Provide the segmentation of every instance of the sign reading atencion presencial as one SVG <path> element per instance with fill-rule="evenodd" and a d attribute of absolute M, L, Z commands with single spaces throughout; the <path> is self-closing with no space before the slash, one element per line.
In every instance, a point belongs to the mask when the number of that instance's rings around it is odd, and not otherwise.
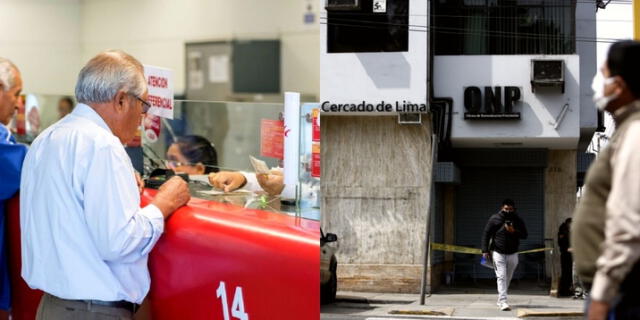
<path fill-rule="evenodd" d="M 145 80 L 147 80 L 148 94 L 147 101 L 152 105 L 148 112 L 149 114 L 162 117 L 169 119 L 173 119 L 174 115 L 173 87 L 173 71 L 169 69 L 154 66 L 144 65 Z"/>

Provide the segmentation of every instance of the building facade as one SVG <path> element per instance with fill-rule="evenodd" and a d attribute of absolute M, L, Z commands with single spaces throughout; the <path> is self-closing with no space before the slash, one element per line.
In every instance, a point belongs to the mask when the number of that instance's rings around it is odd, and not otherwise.
<path fill-rule="evenodd" d="M 482 231 L 489 216 L 497 212 L 503 198 L 512 198 L 529 231 L 529 238 L 521 243 L 522 250 L 556 246 L 558 226 L 574 211 L 579 172 L 577 164 L 598 126 L 598 115 L 591 101 L 591 81 L 597 69 L 595 38 L 595 4 L 572 1 L 439 0 L 435 1 L 409 1 L 407 26 L 408 38 L 407 52 L 379 52 L 329 52 L 333 39 L 329 33 L 344 35 L 344 23 L 353 29 L 369 22 L 358 22 L 358 16 L 370 17 L 366 12 L 345 17 L 329 8 L 321 36 L 321 101 L 370 101 L 425 100 L 431 112 L 422 116 L 421 125 L 398 124 L 397 115 L 374 113 L 342 114 L 322 113 L 324 148 L 323 153 L 323 221 L 325 229 L 338 234 L 341 240 L 338 262 L 339 289 L 396 292 L 419 292 L 427 238 L 426 225 L 430 223 L 429 242 L 479 248 Z M 473 279 L 494 277 L 490 269 L 481 268 L 473 255 L 431 252 L 427 284 L 433 290 L 445 279 Z M 559 259 L 549 252 L 523 255 L 515 277 L 551 281 L 553 291 L 559 277 Z M 389 28 L 404 23 L 394 16 L 375 26 Z M 394 1 L 386 0 L 387 9 L 393 8 Z"/>

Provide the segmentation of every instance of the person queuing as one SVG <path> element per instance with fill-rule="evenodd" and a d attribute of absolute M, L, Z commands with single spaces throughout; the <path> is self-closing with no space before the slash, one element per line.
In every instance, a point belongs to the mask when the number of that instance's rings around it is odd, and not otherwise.
<path fill-rule="evenodd" d="M 73 109 L 74 104 L 72 98 L 67 96 L 61 98 L 58 102 L 58 109 L 59 119 L 61 119 L 71 112 Z"/>
<path fill-rule="evenodd" d="M 140 191 L 131 162 L 122 145 L 132 139 L 149 105 L 145 100 L 148 93 L 141 63 L 133 57 L 121 51 L 105 51 L 92 58 L 81 70 L 76 84 L 75 93 L 78 104 L 71 113 L 41 133 L 34 141 L 25 158 L 21 182 L 20 217 L 22 240 L 22 276 L 30 287 L 44 291 L 37 313 L 37 319 L 103 319 L 108 318 L 131 319 L 135 310 L 147 294 L 150 286 L 150 278 L 147 263 L 148 255 L 163 232 L 165 219 L 190 199 L 186 183 L 180 177 L 174 177 L 161 186 L 154 200 L 144 208 L 140 208 Z"/>
<path fill-rule="evenodd" d="M 570 238 L 571 218 L 567 218 L 559 227 L 558 235 L 558 243 L 561 260 L 561 273 L 558 291 L 558 295 L 563 296 L 569 296 L 573 295 L 572 289 L 573 283 L 573 262 L 572 255 L 570 251 Z"/>
<path fill-rule="evenodd" d="M 8 248 L 5 224 L 6 219 L 5 206 L 5 202 L 14 196 L 18 190 L 20 183 L 20 177 L 23 160 L 27 152 L 26 146 L 18 144 L 7 127 L 18 107 L 20 94 L 22 89 L 22 81 L 20 72 L 16 66 L 8 59 L 0 57 L 0 301 L 0 320 L 8 319 L 10 306 L 10 297 L 9 274 L 7 262 L 7 248 Z"/>
<path fill-rule="evenodd" d="M 507 292 L 515 270 L 518 264 L 518 257 L 517 253 L 519 245 L 520 239 L 526 239 L 528 235 L 527 230 L 524 223 L 515 210 L 515 202 L 510 199 L 505 199 L 502 204 L 501 211 L 491 216 L 484 230 L 482 241 L 482 251 L 484 259 L 492 259 L 497 279 L 498 300 L 497 303 L 499 309 L 503 311 L 509 311 L 510 307 L 507 301 Z"/>
<path fill-rule="evenodd" d="M 589 319 L 605 319 L 610 315 L 618 319 L 640 319 L 640 285 L 640 262 L 640 195 L 640 154 L 637 149 L 640 144 L 640 54 L 640 41 L 621 41 L 613 44 L 609 49 L 605 63 L 597 74 L 593 84 L 595 105 L 601 110 L 609 112 L 613 117 L 616 124 L 616 129 L 605 149 L 602 150 L 588 171 L 585 183 L 584 193 L 574 212 L 571 240 L 576 269 L 586 288 L 590 290 L 590 297 L 587 301 Z"/>

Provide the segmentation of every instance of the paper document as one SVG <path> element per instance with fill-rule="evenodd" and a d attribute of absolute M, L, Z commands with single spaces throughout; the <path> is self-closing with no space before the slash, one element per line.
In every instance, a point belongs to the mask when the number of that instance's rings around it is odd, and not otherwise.
<path fill-rule="evenodd" d="M 270 171 L 269 168 L 265 162 L 252 156 L 248 156 L 250 157 L 250 161 L 253 167 L 256 174 L 269 174 Z"/>

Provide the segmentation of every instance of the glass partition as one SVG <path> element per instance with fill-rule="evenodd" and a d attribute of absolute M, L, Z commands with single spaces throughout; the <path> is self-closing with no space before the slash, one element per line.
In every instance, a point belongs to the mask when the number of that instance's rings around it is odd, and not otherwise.
<path fill-rule="evenodd" d="M 302 110 L 300 119 L 301 123 L 300 172 L 299 186 L 296 198 L 283 201 L 279 195 L 278 188 L 270 189 L 262 185 L 265 175 L 260 176 L 252 164 L 251 157 L 264 162 L 269 173 L 266 180 L 278 185 L 278 179 L 282 180 L 282 161 L 284 142 L 283 104 L 273 103 L 192 101 L 176 99 L 174 107 L 174 120 L 169 120 L 149 115 L 144 121 L 142 140 L 144 159 L 145 176 L 150 177 L 156 169 L 173 169 L 177 174 L 188 175 L 192 197 L 215 201 L 318 220 L 320 212 L 317 197 L 319 186 L 319 178 L 310 176 L 311 144 L 304 143 L 310 136 L 304 132 L 311 128 L 308 115 Z M 244 176 L 246 183 L 241 187 L 227 192 L 214 186 L 210 177 L 229 173 L 238 173 Z"/>
<path fill-rule="evenodd" d="M 147 179 L 156 171 L 171 169 L 178 173 L 189 176 L 192 197 L 234 204 L 252 208 L 294 215 L 315 220 L 320 219 L 319 200 L 320 181 L 319 174 L 319 121 L 318 104 L 302 104 L 300 117 L 299 166 L 298 186 L 295 199 L 281 200 L 277 188 L 266 191 L 260 184 L 250 157 L 263 161 L 270 174 L 268 179 L 277 186 L 277 174 L 282 174 L 284 141 L 283 103 L 227 102 L 175 100 L 173 120 L 148 115 L 145 119 L 138 144 L 129 142 L 127 151 L 142 149 L 144 174 Z M 61 118 L 63 95 L 50 95 L 28 94 L 23 97 L 23 110 L 15 116 L 10 127 L 19 141 L 28 144 L 41 132 Z M 209 174 L 224 172 L 242 173 L 247 182 L 242 188 L 228 192 L 215 188 L 210 183 Z M 129 154 L 136 164 L 135 151 Z M 176 155 L 176 151 L 187 154 Z"/>

